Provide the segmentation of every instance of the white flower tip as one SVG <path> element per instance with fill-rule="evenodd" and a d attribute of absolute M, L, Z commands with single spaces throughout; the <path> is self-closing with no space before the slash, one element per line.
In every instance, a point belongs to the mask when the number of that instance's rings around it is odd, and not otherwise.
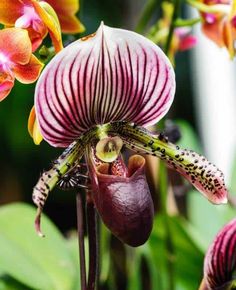
<path fill-rule="evenodd" d="M 228 203 L 228 199 L 226 195 L 221 201 L 221 204 L 227 204 Z"/>

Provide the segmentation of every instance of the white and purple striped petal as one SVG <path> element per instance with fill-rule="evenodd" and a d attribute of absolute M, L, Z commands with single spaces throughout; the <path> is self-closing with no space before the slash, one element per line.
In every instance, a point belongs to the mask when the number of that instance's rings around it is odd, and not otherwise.
<path fill-rule="evenodd" d="M 150 125 L 155 123 L 167 113 L 172 102 L 175 91 L 175 78 L 171 64 L 160 48 L 142 36 L 130 31 L 119 29 L 111 28 L 102 24 L 96 33 L 73 43 L 56 55 L 43 72 L 38 82 L 35 96 L 36 114 L 44 139 L 54 146 L 65 147 L 94 125 L 107 123 L 113 121 L 125 121 L 134 122 L 139 125 Z"/>
<path fill-rule="evenodd" d="M 204 267 L 204 279 L 209 290 L 220 289 L 236 289 L 229 286 L 233 285 L 236 286 L 235 272 L 236 270 L 236 218 L 224 226 L 224 227 L 217 235 L 213 243 L 208 250 L 205 258 Z"/>

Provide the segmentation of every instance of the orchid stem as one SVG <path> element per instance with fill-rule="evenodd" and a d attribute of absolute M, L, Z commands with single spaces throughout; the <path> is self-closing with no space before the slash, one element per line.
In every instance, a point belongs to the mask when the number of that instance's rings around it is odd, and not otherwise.
<path fill-rule="evenodd" d="M 88 279 L 87 290 L 94 290 L 97 282 L 98 270 L 98 245 L 97 224 L 97 215 L 93 202 L 88 197 L 87 206 L 87 227 L 88 231 L 89 249 L 89 268 Z"/>
<path fill-rule="evenodd" d="M 158 5 L 159 5 L 160 1 L 154 0 L 149 0 L 146 4 L 144 8 L 143 12 L 136 27 L 136 32 L 141 33 L 143 32 L 154 11 L 155 6 Z"/>
<path fill-rule="evenodd" d="M 77 213 L 77 218 L 78 238 L 79 246 L 80 266 L 81 290 L 87 290 L 86 283 L 86 272 L 85 257 L 84 238 L 84 227 L 83 208 L 83 202 L 82 197 L 80 193 L 78 193 L 76 197 Z"/>
<path fill-rule="evenodd" d="M 168 35 L 166 45 L 164 51 L 168 57 L 170 49 L 173 36 L 175 27 L 175 22 L 178 18 L 179 11 L 180 7 L 180 0 L 174 0 L 174 9 L 172 17 L 171 24 L 170 26 Z"/>

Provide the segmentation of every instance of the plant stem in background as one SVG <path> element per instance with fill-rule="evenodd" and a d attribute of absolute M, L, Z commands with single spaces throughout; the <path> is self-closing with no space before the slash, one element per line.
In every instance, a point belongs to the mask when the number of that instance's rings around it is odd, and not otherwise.
<path fill-rule="evenodd" d="M 88 193 L 87 204 L 87 227 L 88 231 L 89 251 L 89 268 L 88 279 L 87 290 L 94 290 L 97 283 L 98 271 L 98 244 L 97 223 L 97 214 L 95 209 L 94 204 L 90 197 L 90 193 Z"/>
<path fill-rule="evenodd" d="M 143 12 L 136 27 L 135 31 L 139 33 L 142 33 L 144 30 L 152 15 L 155 10 L 155 6 L 160 5 L 160 1 L 154 0 L 148 0 L 144 8 Z"/>
<path fill-rule="evenodd" d="M 80 266 L 81 286 L 81 290 L 87 290 L 86 285 L 86 271 L 85 258 L 84 239 L 84 226 L 83 207 L 83 202 L 82 197 L 80 193 L 78 193 L 76 197 L 77 218 L 78 240 L 79 246 Z"/>
<path fill-rule="evenodd" d="M 175 0 L 173 1 L 174 5 L 174 9 L 172 17 L 171 24 L 169 29 L 169 33 L 167 39 L 167 40 L 164 51 L 166 54 L 168 56 L 171 45 L 172 40 L 175 27 L 175 22 L 178 18 L 179 11 L 180 7 L 180 0 Z"/>

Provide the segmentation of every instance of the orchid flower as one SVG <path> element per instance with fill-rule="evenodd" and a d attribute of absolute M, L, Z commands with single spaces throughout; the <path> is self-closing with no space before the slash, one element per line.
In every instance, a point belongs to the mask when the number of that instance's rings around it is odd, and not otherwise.
<path fill-rule="evenodd" d="M 204 278 L 201 285 L 199 290 L 215 290 L 217 289 L 222 290 L 226 290 L 235 289 L 236 285 L 236 278 L 235 274 L 236 268 L 236 219 L 234 219 L 222 228 L 217 235 L 209 248 L 205 257 L 204 266 Z"/>
<path fill-rule="evenodd" d="M 2 0 L 0 3 L 0 23 L 9 26 L 14 26 L 18 28 L 27 29 L 32 43 L 33 52 L 41 45 L 42 41 L 46 36 L 49 31 L 49 33 L 56 51 L 57 52 L 63 48 L 61 36 L 61 30 L 59 21 L 56 13 L 51 5 L 44 1 L 30 0 Z M 63 4 L 62 7 L 66 7 Z"/>
<path fill-rule="evenodd" d="M 32 53 L 32 46 L 27 31 L 22 29 L 16 28 L 8 28 L 6 29 L 0 30 L 0 101 L 7 97 L 11 90 L 14 85 L 15 79 L 23 83 L 27 84 L 36 81 L 42 69 L 43 65 Z"/>
<path fill-rule="evenodd" d="M 139 232 L 145 232 L 144 237 L 140 237 L 138 244 L 143 243 L 150 233 L 152 223 L 153 207 L 144 174 L 144 167 L 145 163 L 140 156 L 129 161 L 128 169 L 123 163 L 120 151 L 124 145 L 137 153 L 144 153 L 159 157 L 171 168 L 177 171 L 185 177 L 212 202 L 218 204 L 227 202 L 227 191 L 225 187 L 223 173 L 204 157 L 190 150 L 182 149 L 172 143 L 161 133 L 155 136 L 144 127 L 157 123 L 168 111 L 173 101 L 175 90 L 175 78 L 173 69 L 169 61 L 160 48 L 150 41 L 142 36 L 130 31 L 113 28 L 101 24 L 97 32 L 93 34 L 74 42 L 57 54 L 48 65 L 42 74 L 37 84 L 35 94 L 35 106 L 36 116 L 43 138 L 54 147 L 68 147 L 55 162 L 51 169 L 43 173 L 33 191 L 33 201 L 38 207 L 36 222 L 36 230 L 40 233 L 40 216 L 49 192 L 59 183 L 67 180 L 69 186 L 78 183 L 77 169 L 82 156 L 85 155 L 91 181 L 94 203 L 104 222 L 120 239 L 132 245 L 137 246 L 130 236 L 139 228 Z M 126 214 L 129 218 L 120 222 L 121 215 L 124 219 Z M 140 218 L 136 224 L 137 216 Z"/>
<path fill-rule="evenodd" d="M 214 42 L 220 47 L 225 47 L 228 51 L 231 58 L 233 58 L 235 54 L 235 47 L 234 43 L 236 39 L 236 6 L 234 0 L 214 0 L 208 1 L 210 0 L 199 1 L 187 0 L 190 4 L 198 9 L 202 17 L 202 30 L 205 35 Z"/>

